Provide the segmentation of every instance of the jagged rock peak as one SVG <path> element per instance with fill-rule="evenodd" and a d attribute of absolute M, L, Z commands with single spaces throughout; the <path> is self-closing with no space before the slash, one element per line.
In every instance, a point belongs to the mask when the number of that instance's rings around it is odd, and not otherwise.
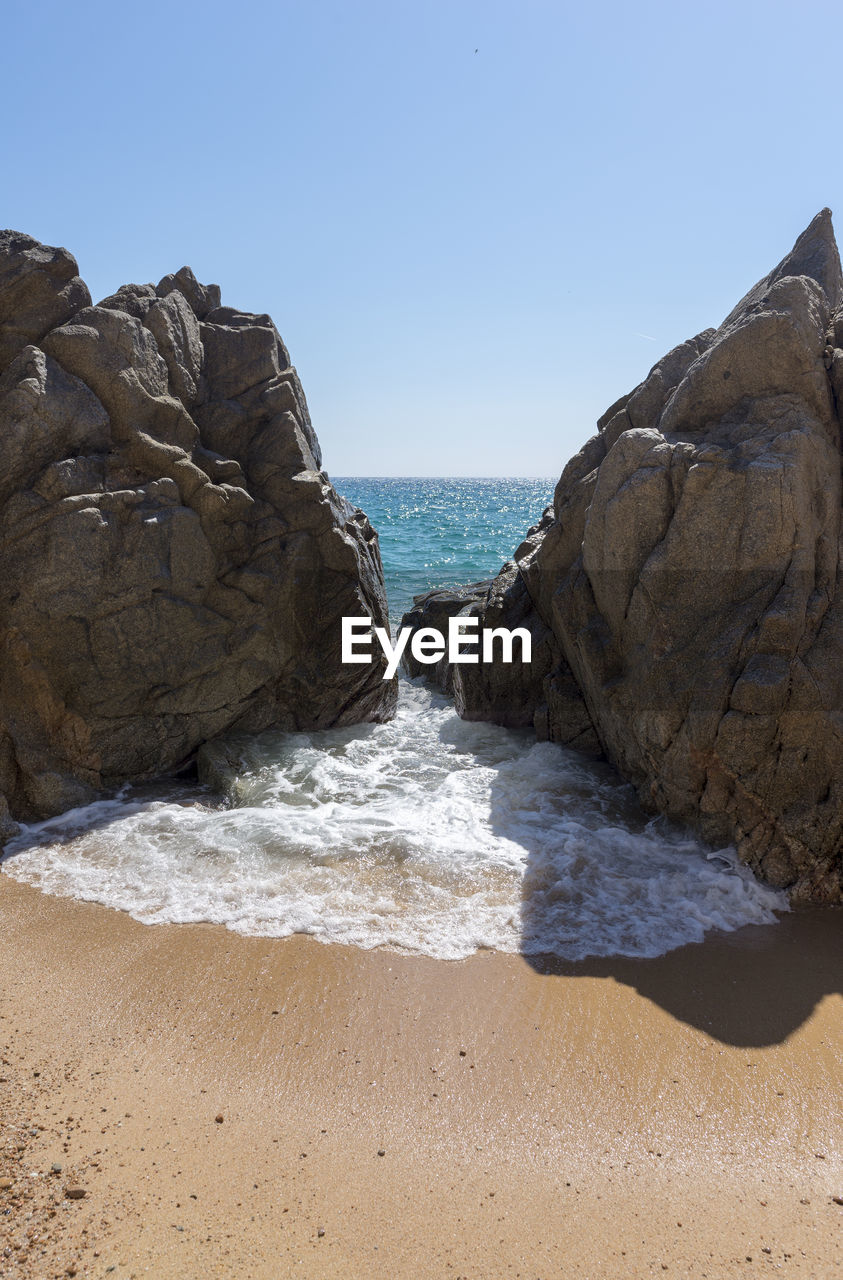
<path fill-rule="evenodd" d="M 175 274 L 164 276 L 157 286 L 156 292 L 159 297 L 164 297 L 176 290 L 183 294 L 191 306 L 198 319 L 204 320 L 212 310 L 220 306 L 221 301 L 220 288 L 218 284 L 200 285 L 189 266 L 184 266 Z"/>
<path fill-rule="evenodd" d="M 759 302 L 774 283 L 789 276 L 806 276 L 814 280 L 822 287 L 832 311 L 836 310 L 843 301 L 843 273 L 832 222 L 832 211 L 826 207 L 821 210 L 797 239 L 792 249 L 773 270 L 753 287 L 729 314 L 721 327 L 727 326 L 751 306 Z"/>
<path fill-rule="evenodd" d="M 44 245 L 25 233 L 0 229 L 0 374 L 27 344 L 39 341 L 52 328 L 62 323 L 91 302 L 90 293 L 79 275 L 76 259 L 65 249 Z"/>

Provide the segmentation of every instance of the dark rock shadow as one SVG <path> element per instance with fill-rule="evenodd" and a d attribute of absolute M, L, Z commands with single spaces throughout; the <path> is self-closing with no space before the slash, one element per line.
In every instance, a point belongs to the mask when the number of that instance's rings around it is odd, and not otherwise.
<path fill-rule="evenodd" d="M 702 942 L 685 945 L 655 959 L 603 958 L 570 963 L 554 956 L 523 955 L 523 960 L 539 973 L 558 978 L 582 976 L 614 980 L 632 988 L 676 1018 L 728 1045 L 758 1048 L 782 1043 L 808 1020 L 825 995 L 843 992 L 843 908 L 804 908 L 782 916 L 776 925 L 749 925 L 730 933 L 712 930 Z M 524 912 L 529 913 L 529 900 L 523 903 Z"/>
<path fill-rule="evenodd" d="M 782 1043 L 810 1017 L 827 994 L 843 993 L 843 907 L 815 907 L 780 913 L 777 923 L 744 926 L 734 931 L 710 930 L 702 941 L 681 945 L 654 959 L 619 956 L 571 961 L 554 954 L 522 954 L 523 961 L 539 973 L 555 979 L 590 977 L 624 983 L 674 1017 L 726 1044 L 741 1047 L 763 1047 Z M 512 816 L 512 779 L 505 779 L 506 765 L 498 771 L 492 789 L 492 827 L 496 834 L 516 840 L 528 853 L 521 906 L 521 934 L 528 939 L 546 930 L 547 833 L 540 821 L 532 828 L 519 822 L 515 837 Z M 596 769 L 615 773 L 603 762 Z"/>

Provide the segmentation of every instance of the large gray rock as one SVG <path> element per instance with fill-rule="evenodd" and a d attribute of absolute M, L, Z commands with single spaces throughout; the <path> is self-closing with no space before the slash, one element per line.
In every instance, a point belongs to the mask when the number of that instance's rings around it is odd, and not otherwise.
<path fill-rule="evenodd" d="M 366 517 L 336 493 L 326 476 L 299 379 L 271 319 L 221 306 L 218 286 L 201 286 L 187 268 L 153 285 L 128 285 L 94 307 L 70 254 L 9 231 L 0 234 L 0 431 L 4 453 L 0 481 L 0 842 L 13 830 L 12 818 L 43 817 L 89 799 L 103 787 L 179 770 L 192 760 L 201 744 L 229 730 L 312 729 L 390 717 L 395 706 L 395 684 L 382 679 L 385 663 L 342 665 L 340 617 L 366 614 L 385 627 L 387 611 L 377 537 Z"/>
<path fill-rule="evenodd" d="M 499 663 L 479 682 L 462 685 L 459 708 L 465 716 L 534 723 L 543 736 L 573 743 L 578 726 L 633 783 L 648 807 L 694 825 L 711 841 L 734 841 L 743 860 L 771 884 L 789 889 L 794 900 L 843 901 L 843 587 L 840 405 L 843 401 L 843 280 L 829 210 L 822 211 L 798 240 L 792 252 L 742 300 L 717 330 L 708 330 L 665 355 L 640 386 L 605 413 L 594 436 L 562 472 L 552 509 L 502 572 L 500 596 L 527 594 L 536 622 L 553 636 L 559 660 L 540 688 Z M 500 612 L 493 587 L 479 613 L 494 612 L 495 625 L 519 625 L 524 600 Z"/>

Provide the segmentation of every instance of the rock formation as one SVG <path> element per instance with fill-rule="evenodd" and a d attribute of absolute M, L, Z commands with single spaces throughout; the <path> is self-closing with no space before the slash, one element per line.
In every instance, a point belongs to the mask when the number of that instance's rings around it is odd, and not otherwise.
<path fill-rule="evenodd" d="M 14 829 L 10 817 L 44 817 L 88 800 L 105 786 L 180 770 L 202 744 L 226 730 L 309 729 L 390 717 L 395 703 L 395 683 L 382 681 L 383 665 L 343 666 L 340 660 L 340 616 L 368 614 L 386 626 L 386 603 L 377 538 L 365 515 L 337 495 L 326 477 L 298 377 L 271 318 L 222 306 L 217 285 L 201 286 L 187 267 L 153 285 L 126 285 L 94 307 L 71 255 L 15 232 L 0 232 L 0 436 L 4 445 L 0 487 L 0 839 Z"/>
<path fill-rule="evenodd" d="M 459 712 L 467 718 L 534 724 L 540 737 L 603 753 L 637 788 L 646 807 L 694 825 L 712 842 L 734 842 L 742 859 L 771 884 L 789 889 L 794 900 L 841 902 L 843 893 L 843 514 L 841 506 L 841 408 L 843 401 L 843 281 L 829 211 L 823 210 L 800 237 L 790 254 L 736 306 L 724 322 L 669 351 L 640 385 L 603 414 L 596 434 L 565 468 L 548 511 L 487 591 L 451 605 L 478 613 L 482 625 L 529 625 L 544 644 L 532 677 L 516 664 L 456 667 L 439 673 L 440 682 L 451 682 Z M 411 618 L 426 626 L 433 602 L 421 597 Z"/>

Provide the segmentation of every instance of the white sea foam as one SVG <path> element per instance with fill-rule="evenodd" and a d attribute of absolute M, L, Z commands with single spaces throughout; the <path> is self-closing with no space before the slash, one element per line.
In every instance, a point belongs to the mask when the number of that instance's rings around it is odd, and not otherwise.
<path fill-rule="evenodd" d="M 25 828 L 7 850 L 2 870 L 51 893 L 90 900 L 125 910 L 144 923 L 214 921 L 242 934 L 269 936 L 308 933 L 322 940 L 369 948 L 384 945 L 448 959 L 465 957 L 479 948 L 557 954 L 570 959 L 617 954 L 649 958 L 701 937 L 709 929 L 731 930 L 748 923 L 770 923 L 786 905 L 783 896 L 757 883 L 728 849 L 714 855 L 687 833 L 647 819 L 614 771 L 526 734 L 460 720 L 447 700 L 414 682 L 402 681 L 398 715 L 392 723 L 307 734 L 271 734 L 237 745 L 240 763 L 225 803 L 172 788 L 155 798 L 125 788 L 121 795 Z"/>

